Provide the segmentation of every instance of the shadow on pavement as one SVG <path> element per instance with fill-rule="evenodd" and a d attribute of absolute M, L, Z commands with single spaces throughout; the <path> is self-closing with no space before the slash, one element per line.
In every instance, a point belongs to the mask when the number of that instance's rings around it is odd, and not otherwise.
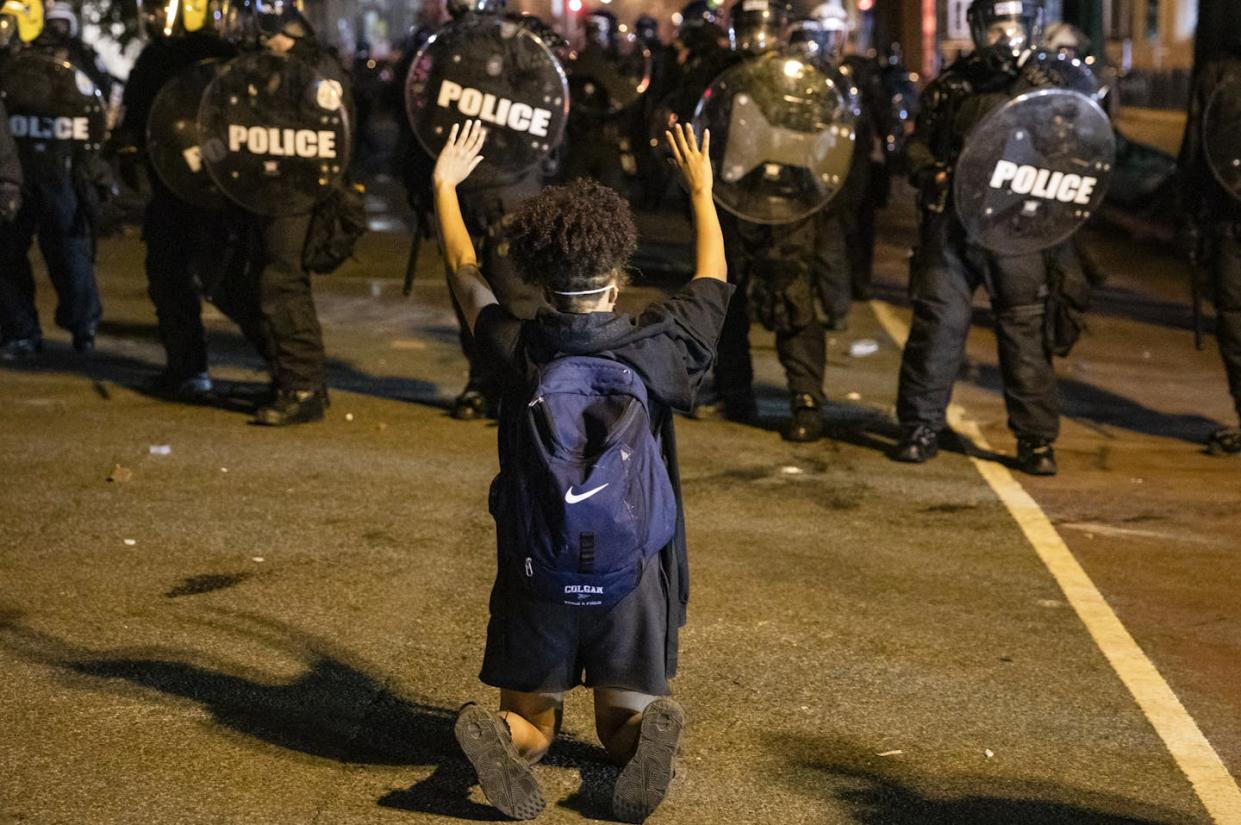
<path fill-rule="evenodd" d="M 50 342 L 36 360 L 21 362 L 6 362 L 0 367 L 15 372 L 76 374 L 95 382 L 97 392 L 107 401 L 110 397 L 103 381 L 116 384 L 152 398 L 171 400 L 148 389 L 145 384 L 161 370 L 163 364 L 101 348 L 88 357 Z M 438 385 L 414 378 L 372 375 L 341 359 L 329 357 L 326 362 L 329 388 L 390 400 L 410 402 L 443 410 L 451 407 L 451 401 L 441 396 Z M 208 349 L 213 367 L 235 367 L 260 371 L 265 366 L 241 335 L 213 330 L 209 335 Z M 216 379 L 218 390 L 214 401 L 194 406 L 208 406 L 232 412 L 251 414 L 268 389 L 267 383 Z M 102 329 L 104 335 L 132 339 L 158 341 L 158 328 L 153 324 L 139 324 L 106 322 Z"/>
<path fill-rule="evenodd" d="M 1136 401 L 1089 383 L 1061 375 L 1057 379 L 1063 416 L 1116 427 L 1138 433 L 1165 438 L 1172 438 L 1195 444 L 1203 444 L 1211 432 L 1222 425 L 1213 419 L 1198 415 L 1171 414 L 1152 409 Z M 978 386 L 995 393 L 1002 393 L 1002 382 L 998 368 L 992 364 L 971 364 L 971 380 Z"/>
<path fill-rule="evenodd" d="M 199 703 L 219 726 L 285 750 L 351 765 L 434 766 L 433 774 L 406 790 L 390 792 L 376 801 L 380 806 L 480 821 L 503 819 L 493 808 L 472 801 L 468 795 L 476 780 L 452 736 L 456 710 L 405 698 L 394 692 L 369 666 L 324 640 L 270 618 L 253 614 L 215 611 L 195 619 L 193 623 L 226 637 L 240 637 L 265 644 L 285 658 L 291 656 L 304 664 L 297 678 L 283 680 L 254 668 L 224 661 L 218 654 L 194 653 L 163 646 L 101 651 L 26 627 L 17 612 L 0 609 L 0 645 L 29 661 L 61 669 L 88 691 L 97 689 L 100 683 L 123 695 L 157 699 L 161 695 Z M 602 749 L 569 737 L 560 737 L 546 762 L 580 770 L 584 779 L 608 770 Z M 592 812 L 611 799 L 586 786 L 574 798 Z"/>
<path fill-rule="evenodd" d="M 800 765 L 822 773 L 829 784 L 831 798 L 848 807 L 855 821 L 867 825 L 1160 825 L 1184 821 L 1183 814 L 1151 810 L 1151 806 L 1136 801 L 1043 781 L 975 776 L 952 776 L 949 781 L 962 792 L 944 791 L 944 776 L 934 777 L 935 793 L 918 790 L 916 777 L 897 775 L 905 772 L 897 759 L 881 758 L 846 741 L 803 740 L 802 747 L 813 753 L 830 753 L 832 758 L 806 760 Z M 797 752 L 803 748 L 789 749 L 787 739 L 781 739 L 781 752 Z"/>

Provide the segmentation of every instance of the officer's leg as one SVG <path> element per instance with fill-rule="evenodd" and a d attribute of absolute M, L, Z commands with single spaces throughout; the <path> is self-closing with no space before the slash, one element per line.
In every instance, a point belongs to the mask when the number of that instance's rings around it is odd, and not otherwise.
<path fill-rule="evenodd" d="M 1219 228 L 1215 238 L 1215 252 L 1212 261 L 1213 295 L 1216 314 L 1216 336 L 1231 392 L 1238 415 L 1241 420 L 1241 240 L 1237 237 L 1241 228 L 1229 225 Z M 1211 434 L 1206 445 L 1209 453 L 1216 455 L 1241 455 L 1241 428 L 1224 427 Z"/>
<path fill-rule="evenodd" d="M 160 336 L 166 353 L 166 366 L 160 383 L 172 388 L 184 381 L 205 374 L 208 368 L 205 335 L 201 319 L 201 306 L 192 268 L 197 230 L 189 211 L 173 199 L 156 194 L 147 206 L 143 232 L 147 247 L 146 270 L 148 281 L 148 294 L 154 304 Z"/>
<path fill-rule="evenodd" d="M 812 274 L 822 305 L 828 316 L 829 326 L 834 329 L 845 329 L 852 301 L 851 251 L 852 237 L 855 233 L 852 218 L 833 210 L 822 210 L 814 218 L 814 239 L 810 265 Z"/>
<path fill-rule="evenodd" d="M 310 220 L 308 215 L 271 218 L 263 225 L 264 266 L 259 279 L 260 307 L 270 333 L 276 362 L 275 378 L 278 389 L 286 391 L 321 391 L 325 384 L 325 356 L 320 325 L 314 303 L 310 275 L 302 265 L 302 253 Z"/>
<path fill-rule="evenodd" d="M 75 347 L 81 350 L 91 349 L 102 313 L 94 271 L 94 229 L 81 208 L 78 197 L 71 182 L 66 180 L 42 183 L 44 208 L 43 220 L 38 233 L 38 242 L 59 300 L 55 318 L 57 325 L 72 333 Z"/>
<path fill-rule="evenodd" d="M 28 192 L 22 207 L 13 222 L 0 222 L 0 342 L 5 345 L 3 356 L 8 357 L 33 356 L 41 344 L 41 332 L 35 306 L 35 285 L 28 253 L 38 226 L 40 207 L 37 192 Z"/>
<path fill-rule="evenodd" d="M 722 218 L 728 253 L 728 279 L 736 288 L 727 310 L 718 345 L 715 369 L 715 390 L 722 413 L 730 419 L 744 421 L 754 418 L 756 413 L 753 391 L 753 369 L 749 338 L 751 320 L 748 296 L 748 268 L 751 258 L 757 251 L 754 247 L 759 241 L 746 239 L 738 222 L 730 216 Z"/>
<path fill-rule="evenodd" d="M 874 198 L 866 198 L 862 202 L 858 211 L 855 232 L 851 239 L 851 296 L 857 300 L 866 300 L 870 298 L 872 290 L 876 236 L 876 206 Z"/>
<path fill-rule="evenodd" d="M 195 265 L 207 293 L 206 297 L 220 312 L 237 324 L 246 340 L 263 359 L 274 376 L 276 358 L 274 344 L 261 308 L 259 281 L 255 271 L 261 270 L 261 263 L 252 267 L 247 250 L 247 226 L 236 221 L 234 216 L 222 213 L 202 212 L 198 214 L 203 226 L 202 237 L 211 241 Z"/>
<path fill-rule="evenodd" d="M 1053 475 L 1056 470 L 1051 444 L 1059 435 L 1059 408 L 1053 364 L 1046 345 L 1044 329 L 1048 283 L 1048 269 L 1045 257 L 1041 254 L 992 258 L 992 287 L 1000 368 L 1010 428 L 1018 438 L 1019 462 L 1023 470 L 1040 475 Z"/>
<path fill-rule="evenodd" d="M 938 449 L 934 435 L 944 428 L 947 408 L 955 381 L 963 365 L 965 345 L 972 317 L 971 300 L 979 277 L 963 256 L 963 238 L 959 232 L 949 237 L 948 216 L 931 216 L 924 227 L 920 246 L 911 262 L 911 294 L 913 317 L 909 337 L 902 356 L 897 403 L 897 417 L 906 435 L 894 457 L 900 460 L 918 462 L 934 456 Z"/>

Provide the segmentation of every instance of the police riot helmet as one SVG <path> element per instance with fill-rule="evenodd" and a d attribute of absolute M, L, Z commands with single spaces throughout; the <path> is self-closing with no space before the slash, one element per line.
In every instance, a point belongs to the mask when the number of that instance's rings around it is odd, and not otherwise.
<path fill-rule="evenodd" d="M 312 32 L 310 25 L 302 13 L 302 0 L 255 0 L 254 7 L 255 16 L 259 32 L 262 36 L 269 37 L 283 35 L 297 40 L 310 36 Z"/>
<path fill-rule="evenodd" d="M 47 6 L 44 13 L 44 29 L 43 34 L 55 40 L 71 40 L 77 37 L 80 29 L 78 18 L 76 14 L 67 2 L 54 2 Z"/>
<path fill-rule="evenodd" d="M 769 51 L 779 46 L 788 23 L 789 11 L 785 0 L 736 0 L 729 12 L 729 36 L 731 48 L 735 51 L 756 54 Z"/>
<path fill-rule="evenodd" d="M 612 48 L 618 42 L 618 21 L 616 15 L 605 9 L 596 9 L 591 11 L 586 15 L 584 23 L 586 42 L 605 48 Z"/>
<path fill-rule="evenodd" d="M 816 60 L 836 61 L 843 55 L 850 31 L 848 14 L 840 0 L 830 0 L 816 6 L 807 18 L 795 22 L 789 32 L 789 43 Z"/>
<path fill-rule="evenodd" d="M 638 39 L 648 46 L 658 43 L 660 38 L 659 29 L 659 23 L 657 19 L 650 15 L 645 14 L 638 17 L 634 25 L 634 29 Z"/>
<path fill-rule="evenodd" d="M 28 43 L 34 40 L 42 33 L 44 18 L 44 11 L 42 0 L 3 0 L 0 10 L 0 49 L 8 47 L 15 34 L 19 42 Z"/>
<path fill-rule="evenodd" d="M 506 0 L 448 0 L 447 9 L 452 18 L 457 19 L 468 14 L 498 14 L 503 11 L 506 5 Z"/>
<path fill-rule="evenodd" d="M 974 0 L 967 13 L 972 38 L 979 53 L 996 67 L 1007 68 L 1015 66 L 1022 56 L 1033 49 L 1041 39 L 1044 17 L 1043 0 Z"/>
<path fill-rule="evenodd" d="M 712 3 L 707 0 L 694 0 L 683 8 L 676 33 L 676 39 L 687 48 L 695 52 L 704 51 L 716 45 L 724 38 L 725 34 L 718 11 L 718 3 Z"/>

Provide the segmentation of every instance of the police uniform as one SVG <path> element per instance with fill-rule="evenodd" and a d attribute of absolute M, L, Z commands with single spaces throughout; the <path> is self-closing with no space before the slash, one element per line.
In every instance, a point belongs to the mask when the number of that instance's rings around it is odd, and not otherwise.
<path fill-rule="evenodd" d="M 143 238 L 148 248 L 145 263 L 149 295 L 155 307 L 161 340 L 166 354 L 166 367 L 153 383 L 153 390 L 191 397 L 211 391 L 205 332 L 201 317 L 201 297 L 205 297 L 239 325 L 246 338 L 266 358 L 270 357 L 269 342 L 259 311 L 256 284 L 236 271 L 239 260 L 238 237 L 225 209 L 213 210 L 191 204 L 172 192 L 148 162 L 147 169 L 152 196 L 144 212 Z M 231 58 L 236 49 L 218 37 L 201 31 L 168 38 L 157 37 L 141 51 L 127 81 L 123 100 L 125 113 L 116 133 L 119 143 L 144 151 L 150 110 L 162 86 L 185 68 L 202 60 Z"/>
<path fill-rule="evenodd" d="M 914 133 L 907 148 L 911 181 L 918 190 L 921 215 L 919 242 L 911 262 L 912 327 L 902 360 L 896 412 L 905 434 L 893 458 L 917 463 L 935 456 L 953 385 L 963 366 L 965 345 L 972 321 L 972 296 L 981 286 L 988 291 L 995 317 L 1000 370 L 1009 426 L 1018 438 L 1020 467 L 1030 472 L 1053 475 L 1055 467 L 1051 444 L 1059 435 L 1059 409 L 1054 371 L 1045 341 L 1044 321 L 1049 290 L 1049 270 L 1044 253 L 1004 256 L 986 250 L 967 237 L 952 196 L 950 174 L 967 135 L 985 115 L 1029 87 L 1015 68 L 998 67 L 986 57 L 980 52 L 955 62 L 926 89 Z M 979 0 L 970 9 L 985 4 L 994 0 Z"/>
<path fill-rule="evenodd" d="M 21 205 L 21 192 L 23 177 L 18 151 L 10 133 L 9 121 L 2 102 L 0 102 L 0 222 L 9 222 L 16 217 Z"/>
<path fill-rule="evenodd" d="M 833 207 L 789 224 L 761 225 L 730 216 L 722 221 L 728 248 L 729 278 L 738 288 L 727 317 L 719 347 L 715 386 L 724 415 L 741 421 L 756 415 L 752 386 L 753 372 L 748 336 L 752 316 L 774 333 L 777 356 L 785 372 L 790 398 L 791 418 L 782 432 L 784 439 L 800 442 L 813 441 L 822 436 L 828 319 L 843 300 L 847 311 L 849 275 L 844 207 Z M 750 3 L 740 18 L 741 2 L 733 8 L 733 43 L 745 50 L 748 35 L 737 31 L 751 13 L 756 27 L 770 27 L 771 35 L 782 30 L 785 10 L 780 2 L 758 11 Z M 771 47 L 756 37 L 755 53 Z"/>
<path fill-rule="evenodd" d="M 609 12 L 592 12 L 587 19 L 588 41 L 577 55 L 577 67 L 591 66 L 602 76 L 578 76 L 570 66 L 571 106 L 566 132 L 566 140 L 562 172 L 564 179 L 591 178 L 624 194 L 626 186 L 623 158 L 629 143 L 631 113 L 609 111 L 612 99 L 607 88 L 610 84 L 628 83 L 616 67 L 619 60 L 616 18 Z"/>
<path fill-rule="evenodd" d="M 1205 154 L 1203 119 L 1208 104 L 1219 87 L 1226 83 L 1241 83 L 1241 48 L 1236 54 L 1214 61 L 1201 69 L 1193 91 L 1180 163 L 1182 172 L 1182 195 L 1188 219 L 1202 233 L 1205 244 L 1204 268 L 1210 295 L 1216 308 L 1216 335 L 1229 386 L 1238 414 L 1241 419 L 1241 201 L 1224 190 L 1210 170 Z M 1225 428 L 1213 434 L 1208 443 L 1209 451 L 1218 454 L 1241 454 L 1241 429 Z"/>
<path fill-rule="evenodd" d="M 20 151 L 25 172 L 21 207 L 12 221 L 0 224 L 0 340 L 5 358 L 31 357 L 41 349 L 42 333 L 35 305 L 35 285 L 28 252 L 36 237 L 59 301 L 55 316 L 56 324 L 72 333 L 75 350 L 91 352 L 102 311 L 94 270 L 95 235 L 103 194 L 113 185 L 107 167 L 96 157 L 65 145 L 37 156 Z M 47 30 L 27 48 L 73 64 L 107 88 L 107 77 L 99 71 L 95 55 L 77 40 L 71 28 L 69 38 Z"/>

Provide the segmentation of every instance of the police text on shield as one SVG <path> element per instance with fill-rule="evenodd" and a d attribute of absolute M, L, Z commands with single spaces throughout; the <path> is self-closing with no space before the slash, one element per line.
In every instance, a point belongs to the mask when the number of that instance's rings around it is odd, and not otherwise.
<path fill-rule="evenodd" d="M 1021 165 L 1005 160 L 999 160 L 996 165 L 990 184 L 991 188 L 998 189 L 1008 188 L 1012 192 L 1019 195 L 1028 195 L 1047 200 L 1088 205 L 1098 183 L 1098 178 L 1073 174 L 1025 165 Z"/>
<path fill-rule="evenodd" d="M 9 123 L 12 136 L 18 138 L 86 141 L 90 140 L 89 121 L 87 117 L 46 117 L 19 115 L 15 114 L 10 117 Z"/>
<path fill-rule="evenodd" d="M 454 103 L 459 112 L 469 118 L 475 118 L 520 132 L 526 132 L 539 137 L 547 137 L 552 114 L 550 110 L 535 107 L 461 85 L 444 79 L 440 87 L 437 103 L 441 108 L 451 108 Z"/>
<path fill-rule="evenodd" d="M 334 131 L 253 126 L 230 124 L 228 128 L 229 151 L 235 153 L 241 151 L 243 147 L 253 154 L 282 157 L 321 158 L 333 158 L 337 157 L 336 144 L 337 135 Z"/>

